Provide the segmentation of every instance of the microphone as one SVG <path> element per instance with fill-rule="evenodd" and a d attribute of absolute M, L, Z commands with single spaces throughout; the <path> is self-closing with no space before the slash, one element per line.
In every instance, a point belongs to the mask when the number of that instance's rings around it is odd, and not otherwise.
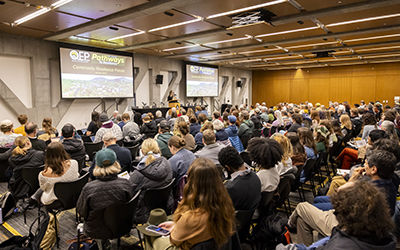
<path fill-rule="evenodd" d="M 144 102 L 142 102 L 143 106 L 144 106 L 148 105 Z"/>
<path fill-rule="evenodd" d="M 154 102 L 153 101 L 154 106 L 156 106 L 158 105 Z"/>
<path fill-rule="evenodd" d="M 190 106 L 190 102 L 188 100 L 187 105 Z"/>
<path fill-rule="evenodd" d="M 166 105 L 162 102 L 161 103 L 162 105 Z"/>

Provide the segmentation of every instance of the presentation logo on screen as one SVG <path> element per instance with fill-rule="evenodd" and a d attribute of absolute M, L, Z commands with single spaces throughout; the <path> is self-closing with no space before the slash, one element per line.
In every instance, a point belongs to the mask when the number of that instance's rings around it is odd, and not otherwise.
<path fill-rule="evenodd" d="M 86 63 L 90 61 L 90 54 L 89 52 L 81 51 L 71 50 L 69 55 L 73 62 L 81 62 Z"/>

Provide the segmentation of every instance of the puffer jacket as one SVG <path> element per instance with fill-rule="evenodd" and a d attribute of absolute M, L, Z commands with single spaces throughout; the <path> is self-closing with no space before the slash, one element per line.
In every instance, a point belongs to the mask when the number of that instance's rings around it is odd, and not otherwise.
<path fill-rule="evenodd" d="M 62 143 L 66 152 L 70 155 L 72 159 L 78 160 L 85 156 L 86 154 L 86 152 L 83 141 L 81 139 L 77 139 L 73 138 L 74 139 L 64 139 L 64 141 Z"/>
<path fill-rule="evenodd" d="M 97 177 L 97 179 L 86 184 L 83 188 L 77 203 L 76 209 L 79 214 L 84 217 L 85 221 L 84 226 L 84 230 L 87 235 L 93 238 L 100 239 L 109 239 L 113 237 L 113 233 L 106 225 L 103 219 L 103 215 L 105 208 L 115 204 L 123 204 L 129 201 L 133 196 L 133 191 L 128 180 L 122 178 L 118 178 L 116 174 L 103 177 Z"/>
<path fill-rule="evenodd" d="M 158 157 L 156 160 L 146 166 L 145 166 L 144 162 L 138 165 L 137 169 L 132 173 L 131 173 L 129 181 L 133 189 L 134 193 L 142 189 L 142 191 L 139 197 L 135 218 L 136 223 L 146 223 L 150 212 L 144 203 L 144 198 L 145 190 L 149 188 L 157 188 L 165 186 L 172 181 L 172 169 L 170 164 L 168 160 L 163 157 Z M 171 194 L 168 202 L 169 208 L 172 208 L 173 202 L 173 198 Z"/>
<path fill-rule="evenodd" d="M 232 137 L 237 136 L 238 129 L 236 125 L 229 125 L 225 130 L 228 134 L 229 137 Z"/>
<path fill-rule="evenodd" d="M 24 168 L 29 168 L 38 167 L 44 165 L 45 159 L 45 155 L 43 151 L 38 151 L 33 149 L 29 149 L 25 155 L 21 155 L 11 156 L 9 159 L 9 163 L 10 169 L 14 172 L 9 182 L 9 189 L 13 195 L 17 198 L 21 198 L 28 193 L 30 188 L 28 184 L 22 179 L 21 170 Z"/>

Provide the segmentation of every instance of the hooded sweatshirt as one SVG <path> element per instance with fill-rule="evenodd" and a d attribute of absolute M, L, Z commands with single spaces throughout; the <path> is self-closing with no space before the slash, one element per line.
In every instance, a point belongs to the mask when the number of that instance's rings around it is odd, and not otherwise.
<path fill-rule="evenodd" d="M 28 184 L 22 179 L 21 170 L 24 168 L 29 168 L 38 167 L 44 164 L 45 160 L 45 156 L 43 151 L 37 151 L 30 148 L 26 153 L 26 155 L 21 155 L 11 156 L 9 159 L 9 165 L 13 172 L 13 176 L 11 178 L 9 182 L 9 188 L 12 193 L 15 197 L 20 198 L 24 196 L 28 193 L 30 188 Z"/>
<path fill-rule="evenodd" d="M 238 129 L 236 125 L 230 125 L 224 130 L 228 133 L 228 137 L 232 137 L 237 136 Z"/>
<path fill-rule="evenodd" d="M 253 134 L 254 130 L 254 123 L 250 120 L 246 120 L 241 123 L 241 124 L 238 131 L 238 136 L 240 137 L 245 134 Z"/>
<path fill-rule="evenodd" d="M 153 138 L 157 133 L 157 126 L 155 122 L 156 121 L 149 121 L 151 122 L 144 123 L 140 129 L 140 134 L 144 134 L 146 136 L 142 139 Z"/>
<path fill-rule="evenodd" d="M 168 144 L 168 140 L 173 136 L 172 133 L 166 132 L 167 133 L 160 134 L 158 135 L 156 140 L 158 144 L 161 151 L 161 155 L 168 159 L 171 157 L 172 157 L 172 155 L 169 149 Z"/>
<path fill-rule="evenodd" d="M 73 138 L 74 139 L 64 139 L 64 141 L 62 143 L 66 152 L 71 156 L 71 158 L 76 160 L 80 159 L 86 155 L 86 152 L 83 141 L 81 139 L 77 139 Z"/>
<path fill-rule="evenodd" d="M 130 176 L 129 181 L 133 189 L 134 193 L 140 190 L 145 190 L 149 188 L 157 188 L 165 186 L 169 184 L 172 180 L 172 169 L 169 161 L 159 155 L 154 155 L 156 158 L 156 160 L 146 166 L 144 163 L 144 161 L 139 164 L 136 170 Z M 135 223 L 145 223 L 147 220 L 150 212 L 148 208 L 144 205 L 144 198 L 145 192 L 141 192 L 138 202 L 135 219 Z M 174 202 L 172 196 L 170 196 L 168 204 L 171 209 Z"/>

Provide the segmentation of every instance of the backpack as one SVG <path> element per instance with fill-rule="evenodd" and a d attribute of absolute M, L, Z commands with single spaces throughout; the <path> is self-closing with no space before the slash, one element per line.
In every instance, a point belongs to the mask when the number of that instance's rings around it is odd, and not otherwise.
<path fill-rule="evenodd" d="M 7 191 L 4 195 L 0 197 L 0 206 L 2 213 L 2 221 L 4 221 L 11 217 L 14 212 L 16 202 L 14 197 L 13 196 L 10 191 Z"/>
<path fill-rule="evenodd" d="M 40 245 L 42 240 L 46 233 L 48 225 L 50 220 L 50 216 L 48 214 L 43 211 L 39 211 L 39 215 L 30 226 L 28 240 L 29 240 L 28 245 L 33 250 L 41 250 Z M 34 225 L 37 224 L 36 226 Z"/>
<path fill-rule="evenodd" d="M 287 223 L 287 219 L 279 214 L 275 213 L 270 210 L 260 221 L 256 226 L 252 234 L 257 243 L 261 244 L 260 249 L 270 250 L 275 249 L 276 246 L 281 243 L 286 245 L 292 242 L 288 228 L 286 227 Z"/>

